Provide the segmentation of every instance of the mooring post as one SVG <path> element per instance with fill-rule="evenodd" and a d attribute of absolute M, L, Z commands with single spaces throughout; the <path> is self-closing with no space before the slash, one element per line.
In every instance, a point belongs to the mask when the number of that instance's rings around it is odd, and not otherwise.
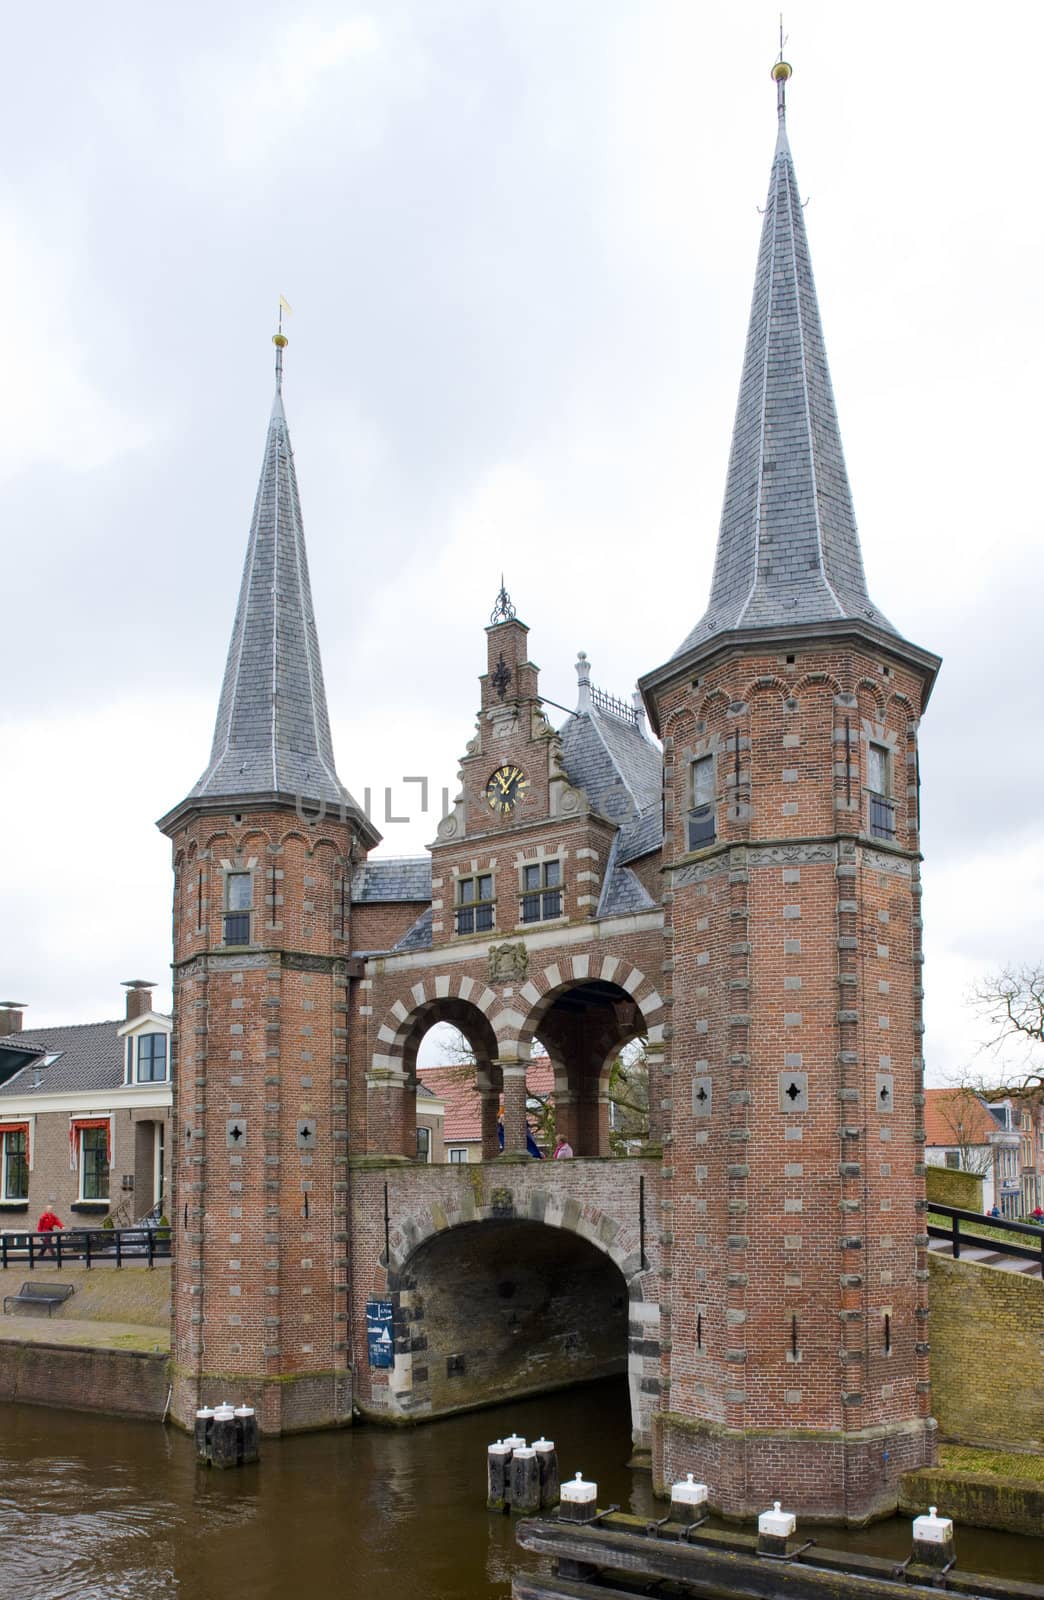
<path fill-rule="evenodd" d="M 202 1464 L 210 1464 L 211 1431 L 214 1414 L 213 1408 L 204 1407 L 197 1410 L 195 1414 L 194 1434 L 198 1461 Z"/>
<path fill-rule="evenodd" d="M 215 1408 L 211 1425 L 210 1440 L 210 1458 L 212 1466 L 219 1469 L 235 1468 L 239 1463 L 239 1448 L 238 1433 L 234 1408 L 226 1401 Z"/>
<path fill-rule="evenodd" d="M 534 1442 L 532 1448 L 536 1453 L 539 1472 L 540 1494 L 540 1509 L 551 1509 L 559 1503 L 559 1471 L 557 1454 L 554 1442 L 542 1437 Z"/>
<path fill-rule="evenodd" d="M 574 1479 L 563 1482 L 560 1490 L 559 1521 L 583 1524 L 591 1523 L 597 1515 L 597 1483 L 583 1479 L 581 1472 L 577 1471 Z M 557 1563 L 558 1576 L 579 1582 L 586 1582 L 595 1575 L 596 1568 L 589 1563 L 575 1560 L 560 1556 Z"/>
<path fill-rule="evenodd" d="M 538 1510 L 541 1502 L 539 1465 L 536 1451 L 531 1447 L 524 1446 L 513 1450 L 510 1467 L 510 1498 L 512 1511 L 524 1514 Z"/>
<path fill-rule="evenodd" d="M 707 1514 L 708 1488 L 706 1484 L 695 1482 L 691 1471 L 684 1481 L 673 1483 L 671 1493 L 671 1521 L 688 1526 L 704 1520 Z"/>
<path fill-rule="evenodd" d="M 937 1516 L 937 1507 L 931 1506 L 928 1514 L 919 1516 L 913 1520 L 913 1562 L 941 1569 L 952 1565 L 956 1558 L 955 1549 L 954 1526 L 952 1519 Z"/>
<path fill-rule="evenodd" d="M 772 1509 L 760 1514 L 758 1520 L 758 1554 L 777 1556 L 785 1556 L 788 1552 L 788 1541 L 797 1529 L 795 1514 L 784 1512 L 781 1507 L 781 1502 L 775 1501 Z"/>
<path fill-rule="evenodd" d="M 238 1460 L 243 1464 L 256 1463 L 259 1459 L 259 1429 L 255 1409 L 244 1402 L 235 1409 L 237 1432 Z"/>
<path fill-rule="evenodd" d="M 487 1447 L 487 1510 L 505 1511 L 509 1504 L 510 1480 L 510 1464 L 513 1448 L 506 1440 L 498 1440 Z"/>

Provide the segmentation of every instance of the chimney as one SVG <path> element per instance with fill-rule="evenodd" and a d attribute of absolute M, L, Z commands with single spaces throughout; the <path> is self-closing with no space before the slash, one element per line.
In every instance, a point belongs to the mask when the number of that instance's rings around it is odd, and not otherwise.
<path fill-rule="evenodd" d="M 0 1037 L 15 1033 L 21 1032 L 23 1028 L 24 1003 L 13 1001 L 0 1002 Z"/>
<path fill-rule="evenodd" d="M 155 985 L 152 980 L 125 980 L 122 985 L 127 990 L 126 1005 L 126 1021 L 130 1022 L 152 1010 L 152 991 Z"/>

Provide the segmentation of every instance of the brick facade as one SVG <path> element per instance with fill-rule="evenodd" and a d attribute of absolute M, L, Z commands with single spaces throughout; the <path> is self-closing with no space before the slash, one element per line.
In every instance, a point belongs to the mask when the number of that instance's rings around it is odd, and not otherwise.
<path fill-rule="evenodd" d="M 777 63 L 779 138 L 776 144 L 710 606 L 678 651 L 640 686 L 661 750 L 645 734 L 643 713 L 594 690 L 581 654 L 576 713 L 552 726 L 523 625 L 502 588 L 487 636 L 477 725 L 461 759 L 461 791 L 422 863 L 370 857 L 378 839 L 334 774 L 289 438 L 276 398 L 210 766 L 188 798 L 162 822 L 174 846 L 176 1127 L 175 1416 L 230 1387 L 255 1401 L 268 1432 L 347 1422 L 353 1405 L 386 1419 L 427 1416 L 628 1365 L 636 1443 L 651 1446 L 659 1485 L 693 1470 L 725 1513 L 745 1516 L 780 1495 L 799 1513 L 859 1521 L 895 1509 L 901 1472 L 932 1461 L 927 1332 L 917 728 L 939 661 L 898 635 L 867 595 L 783 113 L 787 66 Z M 453 1023 L 470 1043 L 481 1104 L 482 1163 L 462 1170 L 416 1164 L 417 1049 L 436 1022 Z M 650 1130 L 640 1159 L 609 1160 L 608 1081 L 615 1055 L 640 1037 L 648 1060 Z M 556 1119 L 576 1159 L 539 1167 L 525 1156 L 526 1063 L 536 1040 L 553 1066 Z M 366 1317 L 390 1303 L 394 1341 L 392 1366 L 368 1361 Z"/>

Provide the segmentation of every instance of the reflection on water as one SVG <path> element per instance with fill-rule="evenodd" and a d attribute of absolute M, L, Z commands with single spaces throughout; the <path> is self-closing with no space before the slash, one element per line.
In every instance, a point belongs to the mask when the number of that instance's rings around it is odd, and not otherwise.
<path fill-rule="evenodd" d="M 0 1526 L 4 1534 L 0 1594 L 25 1600 L 219 1600 L 243 1596 L 409 1596 L 411 1600 L 505 1600 L 512 1572 L 527 1560 L 514 1543 L 511 1519 L 485 1512 L 485 1449 L 492 1439 L 514 1429 L 531 1438 L 542 1432 L 556 1440 L 563 1475 L 580 1470 L 599 1481 L 599 1500 L 645 1516 L 654 1510 L 648 1475 L 628 1471 L 629 1424 L 625 1381 L 616 1380 L 414 1429 L 365 1428 L 264 1443 L 261 1465 L 226 1474 L 198 1468 L 190 1439 L 160 1427 L 16 1406 L 0 1407 Z M 960 1564 L 1020 1577 L 1041 1576 L 1042 1544 L 967 1530 L 959 1535 Z M 904 1556 L 909 1552 L 909 1521 L 903 1520 L 851 1535 L 820 1532 L 821 1542 Z"/>

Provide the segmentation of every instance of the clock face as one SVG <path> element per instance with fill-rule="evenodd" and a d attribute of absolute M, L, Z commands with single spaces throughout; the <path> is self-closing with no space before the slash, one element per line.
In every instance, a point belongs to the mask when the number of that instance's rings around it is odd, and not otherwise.
<path fill-rule="evenodd" d="M 529 781 L 520 767 L 513 764 L 505 764 L 498 768 L 488 779 L 485 789 L 486 800 L 492 810 L 502 816 L 509 816 L 524 796 L 529 786 Z"/>

